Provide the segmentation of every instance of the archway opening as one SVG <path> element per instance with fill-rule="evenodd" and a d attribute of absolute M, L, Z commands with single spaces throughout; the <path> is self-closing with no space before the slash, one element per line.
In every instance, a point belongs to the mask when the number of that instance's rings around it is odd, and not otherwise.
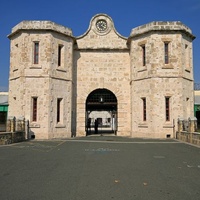
<path fill-rule="evenodd" d="M 85 127 L 86 135 L 97 134 L 117 134 L 117 99 L 116 97 L 110 90 L 106 89 L 96 89 L 89 94 L 86 101 L 86 112 Z"/>

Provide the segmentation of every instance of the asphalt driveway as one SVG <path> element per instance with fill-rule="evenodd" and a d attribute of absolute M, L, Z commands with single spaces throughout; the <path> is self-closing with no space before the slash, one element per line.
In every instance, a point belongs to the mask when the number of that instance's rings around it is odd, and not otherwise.
<path fill-rule="evenodd" d="M 42 141 L 31 141 L 5 146 L 0 146 L 0 200 L 84 200 L 88 199 L 95 200 L 130 200 L 134 199 L 139 200 L 174 200 L 186 200 L 190 199 L 195 200 L 200 200 L 200 148 L 183 143 L 176 140 L 169 139 L 163 140 L 154 140 L 125 138 L 114 136 L 89 136 L 91 137 L 75 138 L 64 140 Z"/>

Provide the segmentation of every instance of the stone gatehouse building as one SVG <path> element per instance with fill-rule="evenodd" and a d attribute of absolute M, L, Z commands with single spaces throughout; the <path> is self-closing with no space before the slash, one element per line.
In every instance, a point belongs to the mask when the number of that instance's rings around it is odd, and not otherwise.
<path fill-rule="evenodd" d="M 88 126 L 90 134 L 94 134 L 95 120 L 98 125 L 98 131 L 105 133 L 114 133 L 119 136 L 158 138 L 174 137 L 177 129 L 177 122 L 178 118 L 186 119 L 194 116 L 193 77 L 193 66 L 192 43 L 194 37 L 190 29 L 179 21 L 169 22 L 153 22 L 132 29 L 129 38 L 120 35 L 116 30 L 112 20 L 107 14 L 97 14 L 91 20 L 87 31 L 82 35 L 78 37 L 73 36 L 71 29 L 49 21 L 23 21 L 14 27 L 9 37 L 11 42 L 10 61 L 9 94 L 9 116 L 22 117 L 29 120 L 31 133 L 35 135 L 35 139 L 65 138 L 75 136 L 87 136 Z"/>

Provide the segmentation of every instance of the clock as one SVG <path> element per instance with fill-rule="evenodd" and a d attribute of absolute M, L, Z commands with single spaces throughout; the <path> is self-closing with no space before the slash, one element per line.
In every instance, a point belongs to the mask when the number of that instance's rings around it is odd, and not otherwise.
<path fill-rule="evenodd" d="M 104 20 L 98 20 L 96 23 L 96 27 L 99 32 L 102 32 L 106 31 L 107 27 L 107 22 Z"/>

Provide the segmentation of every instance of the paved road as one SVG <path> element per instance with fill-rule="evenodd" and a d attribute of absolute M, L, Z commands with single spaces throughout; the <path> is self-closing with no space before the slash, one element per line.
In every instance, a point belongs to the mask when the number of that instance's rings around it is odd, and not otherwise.
<path fill-rule="evenodd" d="M 175 140 L 159 140 L 131 139 L 112 136 L 91 136 L 93 137 L 75 138 L 67 140 L 53 141 L 30 141 L 7 146 L 0 146 L 0 199 L 5 200 L 94 200 L 174 200 L 186 200 L 190 199 L 195 200 L 200 200 L 200 148 L 195 147 Z"/>

